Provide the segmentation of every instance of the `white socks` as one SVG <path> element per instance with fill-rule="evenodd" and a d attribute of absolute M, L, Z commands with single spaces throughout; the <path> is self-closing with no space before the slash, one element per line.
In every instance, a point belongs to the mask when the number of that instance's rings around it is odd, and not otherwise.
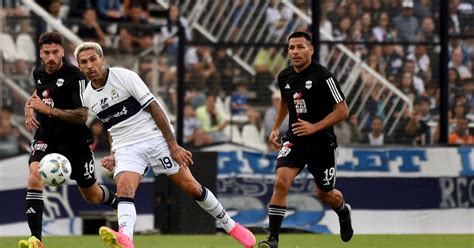
<path fill-rule="evenodd" d="M 120 197 L 119 199 L 118 206 L 118 222 L 119 228 L 122 228 L 122 232 L 130 238 L 130 240 L 133 240 L 134 227 L 136 222 L 136 211 L 133 199 L 131 198 Z"/>
<path fill-rule="evenodd" d="M 235 221 L 229 216 L 221 204 L 216 198 L 212 192 L 207 189 L 208 188 L 203 187 L 203 194 L 200 199 L 196 199 L 197 204 L 206 211 L 212 216 L 220 223 L 221 223 L 225 231 L 228 233 L 233 229 L 235 225 Z"/>

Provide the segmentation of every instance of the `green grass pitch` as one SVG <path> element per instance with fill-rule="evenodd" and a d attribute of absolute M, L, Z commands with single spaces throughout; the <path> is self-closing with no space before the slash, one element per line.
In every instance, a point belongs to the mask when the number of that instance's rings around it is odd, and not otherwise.
<path fill-rule="evenodd" d="M 342 248 L 346 247 L 357 248 L 474 248 L 474 235 L 355 235 L 349 243 L 343 243 L 337 235 L 292 234 L 282 234 L 279 248 Z M 146 236 L 140 235 L 135 237 L 135 247 L 140 248 L 235 248 L 243 247 L 229 236 L 225 235 L 152 235 Z M 45 248 L 105 248 L 98 236 L 83 236 L 49 237 L 44 238 Z M 0 248 L 15 248 L 20 237 L 0 237 Z M 262 235 L 257 235 L 257 240 L 261 240 L 266 237 Z"/>

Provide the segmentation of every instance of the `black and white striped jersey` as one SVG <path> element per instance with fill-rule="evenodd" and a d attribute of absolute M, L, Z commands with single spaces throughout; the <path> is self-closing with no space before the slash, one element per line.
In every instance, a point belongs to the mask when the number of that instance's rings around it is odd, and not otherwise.
<path fill-rule="evenodd" d="M 109 68 L 105 85 L 98 89 L 94 89 L 91 82 L 86 88 L 83 95 L 84 106 L 95 114 L 109 132 L 113 141 L 112 145 L 114 150 L 115 149 L 146 140 L 152 137 L 161 136 L 162 134 L 150 114 L 144 110 L 152 101 L 156 101 L 156 99 L 141 79 L 135 72 L 122 68 Z"/>
<path fill-rule="evenodd" d="M 60 109 L 76 109 L 82 107 L 81 95 L 85 87 L 86 79 L 77 67 L 65 61 L 56 73 L 48 74 L 45 70 L 44 65 L 37 67 L 33 72 L 33 77 L 35 84 L 36 93 L 48 106 Z M 85 124 L 76 124 L 67 122 L 54 118 L 52 118 L 45 114 L 37 113 L 37 118 L 40 124 L 35 134 L 34 139 L 48 143 L 59 145 L 65 147 L 75 147 L 86 144 L 91 144 L 93 140 L 91 132 Z"/>
<path fill-rule="evenodd" d="M 282 98 L 288 102 L 289 114 L 289 127 L 299 119 L 298 118 L 312 123 L 316 123 L 323 119 L 333 111 L 334 105 L 345 100 L 345 97 L 336 79 L 328 69 L 313 61 L 309 66 L 299 73 L 294 70 L 293 66 L 289 66 L 278 74 L 278 84 L 281 92 Z M 298 137 L 294 135 L 291 128 L 288 129 L 286 135 L 297 140 L 305 140 L 310 141 L 322 146 L 336 142 L 333 127 L 331 127 L 309 136 Z"/>

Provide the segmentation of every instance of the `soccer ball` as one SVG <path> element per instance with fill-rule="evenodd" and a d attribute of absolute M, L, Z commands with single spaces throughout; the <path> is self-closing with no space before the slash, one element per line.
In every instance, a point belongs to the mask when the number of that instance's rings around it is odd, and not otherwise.
<path fill-rule="evenodd" d="M 43 181 L 46 185 L 53 186 L 59 186 L 67 182 L 70 178 L 71 173 L 72 169 L 69 160 L 64 156 L 60 154 L 56 153 L 50 153 L 41 159 L 39 169 L 39 173 Z"/>

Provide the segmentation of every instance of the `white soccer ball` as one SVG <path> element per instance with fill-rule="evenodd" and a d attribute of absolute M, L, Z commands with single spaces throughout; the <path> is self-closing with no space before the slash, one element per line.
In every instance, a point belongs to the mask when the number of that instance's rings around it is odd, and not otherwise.
<path fill-rule="evenodd" d="M 50 186 L 59 186 L 69 181 L 72 170 L 71 165 L 68 159 L 64 156 L 60 154 L 56 153 L 51 153 L 42 158 L 40 162 L 39 173 L 44 183 Z"/>

